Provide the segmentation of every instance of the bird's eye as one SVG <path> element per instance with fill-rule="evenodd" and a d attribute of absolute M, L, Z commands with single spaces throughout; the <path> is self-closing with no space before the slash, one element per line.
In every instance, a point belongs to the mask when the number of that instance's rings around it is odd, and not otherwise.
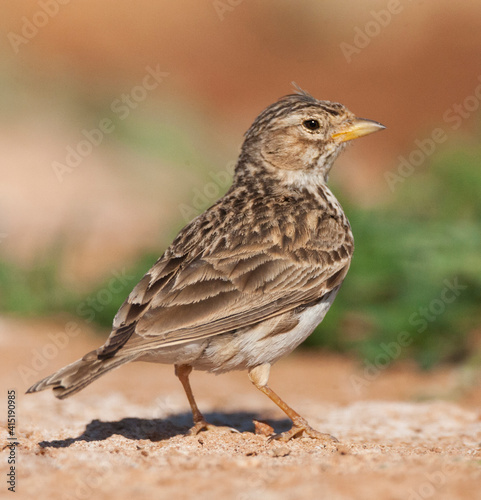
<path fill-rule="evenodd" d="M 304 121 L 303 124 L 304 127 L 311 131 L 315 131 L 319 129 L 320 128 L 320 124 L 318 120 L 313 119 L 309 119 Z"/>

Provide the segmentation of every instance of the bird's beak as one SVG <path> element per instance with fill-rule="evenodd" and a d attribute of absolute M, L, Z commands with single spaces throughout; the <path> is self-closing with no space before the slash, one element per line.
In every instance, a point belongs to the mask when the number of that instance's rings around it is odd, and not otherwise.
<path fill-rule="evenodd" d="M 360 118 L 356 118 L 349 122 L 342 125 L 331 137 L 340 141 L 340 142 L 344 142 L 352 140 L 372 133 L 386 128 L 385 126 L 375 121 L 367 119 Z"/>

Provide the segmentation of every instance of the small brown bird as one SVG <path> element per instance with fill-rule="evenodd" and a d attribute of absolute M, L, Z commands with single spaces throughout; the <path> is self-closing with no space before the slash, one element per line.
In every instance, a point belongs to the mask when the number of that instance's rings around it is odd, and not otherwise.
<path fill-rule="evenodd" d="M 183 228 L 162 256 L 135 287 L 114 318 L 112 331 L 104 345 L 32 386 L 27 392 L 31 393 L 52 387 L 56 397 L 63 399 L 75 393 L 109 371 L 133 360 L 173 364 L 191 406 L 194 423 L 191 434 L 211 428 L 197 407 L 189 382 L 192 368 L 216 373 L 246 369 L 252 383 L 282 409 L 293 422 L 293 428 L 277 437 L 285 441 L 302 434 L 325 440 L 336 439 L 313 429 L 267 385 L 271 365 L 302 343 L 322 320 L 333 302 L 349 268 L 354 246 L 350 225 L 339 203 L 326 185 L 332 164 L 350 140 L 381 130 L 384 126 L 374 121 L 357 118 L 341 104 L 317 100 L 304 91 L 284 97 L 264 110 L 257 118 L 247 132 L 236 167 L 233 184 L 225 196 Z"/>

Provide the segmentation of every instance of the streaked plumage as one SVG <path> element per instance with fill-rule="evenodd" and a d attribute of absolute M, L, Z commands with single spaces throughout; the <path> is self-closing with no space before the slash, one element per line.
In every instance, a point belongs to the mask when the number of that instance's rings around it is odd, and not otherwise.
<path fill-rule="evenodd" d="M 237 165 L 233 184 L 225 196 L 184 228 L 161 257 L 133 290 L 116 315 L 111 334 L 103 346 L 31 387 L 28 393 L 52 387 L 57 397 L 64 398 L 78 391 L 104 373 L 129 361 L 148 361 L 174 364 L 186 391 L 193 410 L 196 432 L 207 426 L 196 406 L 188 384 L 188 375 L 192 368 L 214 372 L 247 369 L 254 384 L 273 399 L 294 421 L 293 430 L 283 436 L 287 439 L 303 431 L 314 437 L 326 437 L 312 430 L 290 407 L 283 408 L 266 384 L 270 365 L 301 343 L 323 319 L 348 271 L 354 247 L 350 225 L 339 204 L 326 185 L 331 166 L 348 140 L 384 128 L 374 122 L 358 119 L 341 104 L 317 100 L 303 91 L 283 98 L 262 112 L 247 132 Z"/>

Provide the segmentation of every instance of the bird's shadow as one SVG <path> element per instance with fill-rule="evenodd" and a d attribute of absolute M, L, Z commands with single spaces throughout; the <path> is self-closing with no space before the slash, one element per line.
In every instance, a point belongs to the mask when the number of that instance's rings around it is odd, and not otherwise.
<path fill-rule="evenodd" d="M 66 448 L 79 441 L 89 442 L 106 440 L 113 435 L 120 435 L 132 440 L 148 440 L 155 442 L 166 440 L 175 436 L 185 434 L 192 425 L 192 415 L 189 411 L 173 415 L 166 419 L 124 418 L 117 421 L 101 421 L 96 419 L 87 424 L 85 430 L 81 435 L 60 440 L 42 441 L 38 443 L 41 448 Z M 287 419 L 264 419 L 255 413 L 245 412 L 219 413 L 214 412 L 205 414 L 206 421 L 214 425 L 230 427 L 240 432 L 255 432 L 253 420 L 258 420 L 266 423 L 273 427 L 276 433 L 288 430 L 293 423 Z"/>

